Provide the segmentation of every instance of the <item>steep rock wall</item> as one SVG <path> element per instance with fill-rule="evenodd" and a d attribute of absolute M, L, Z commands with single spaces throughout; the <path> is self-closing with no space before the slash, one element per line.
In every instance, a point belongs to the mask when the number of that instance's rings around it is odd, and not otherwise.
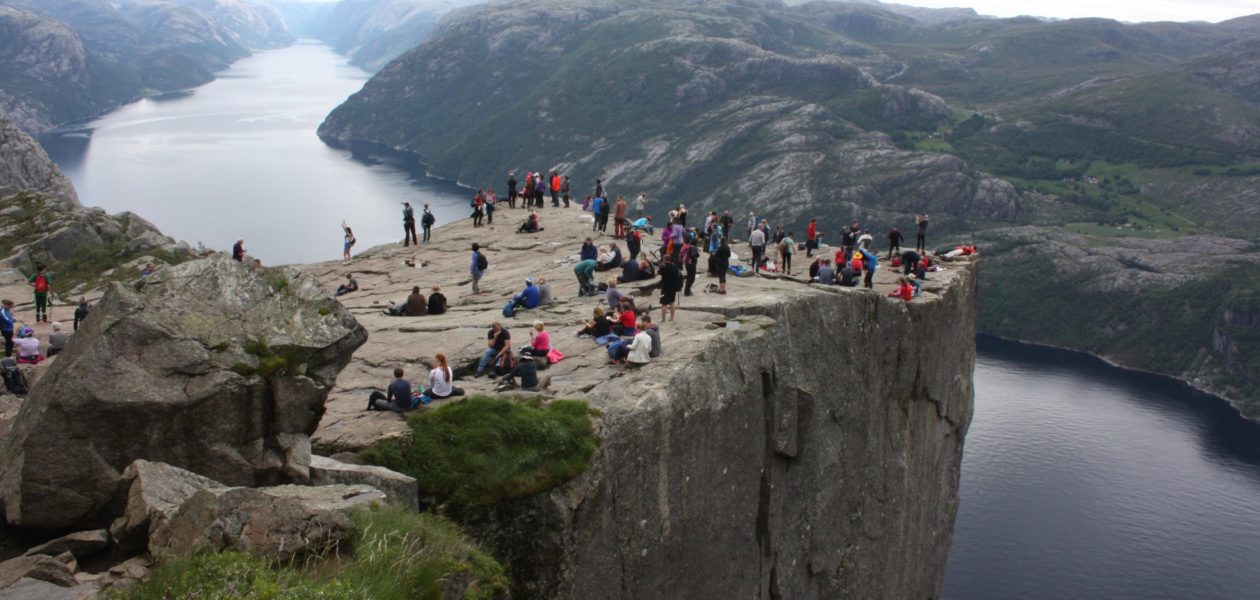
<path fill-rule="evenodd" d="M 627 385 L 620 393 L 587 397 L 604 414 L 601 449 L 589 473 L 561 491 L 463 519 L 503 546 L 526 596 L 573 598 L 930 598 L 939 595 L 958 502 L 959 471 L 964 438 L 972 414 L 975 310 L 975 275 L 969 266 L 934 302 L 906 305 L 874 295 L 836 289 L 725 311 L 742 326 L 736 331 L 717 330 L 697 348 L 666 349 L 676 359 L 668 375 L 652 383 Z"/>

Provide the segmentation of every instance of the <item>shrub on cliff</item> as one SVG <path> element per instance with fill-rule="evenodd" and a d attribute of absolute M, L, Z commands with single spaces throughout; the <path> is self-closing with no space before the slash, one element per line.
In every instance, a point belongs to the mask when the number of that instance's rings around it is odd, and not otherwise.
<path fill-rule="evenodd" d="M 221 599 L 262 600 L 311 600 L 324 598 L 343 600 L 401 600 L 457 597 L 472 600 L 505 597 L 509 582 L 502 567 L 470 541 L 454 525 L 437 516 L 411 513 L 396 506 L 351 513 L 357 527 L 350 562 L 315 561 L 302 568 L 291 565 L 274 565 L 259 556 L 233 552 L 206 554 L 163 564 L 156 569 L 149 580 L 129 590 L 109 596 L 114 600 Z"/>
<path fill-rule="evenodd" d="M 414 415 L 409 422 L 414 435 L 404 442 L 380 442 L 363 453 L 367 461 L 416 477 L 422 495 L 434 498 L 437 502 L 465 506 L 488 505 L 504 499 L 530 495 L 552 488 L 576 476 L 585 470 L 597 446 L 593 433 L 588 404 L 580 401 L 556 400 L 542 406 L 485 397 L 475 397 Z"/>

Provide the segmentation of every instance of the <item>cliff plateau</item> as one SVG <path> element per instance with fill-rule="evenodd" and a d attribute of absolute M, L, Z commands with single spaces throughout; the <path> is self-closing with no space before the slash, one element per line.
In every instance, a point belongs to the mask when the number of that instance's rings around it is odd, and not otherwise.
<path fill-rule="evenodd" d="M 435 230 L 433 244 L 416 248 L 382 247 L 360 254 L 349 268 L 336 263 L 303 266 L 331 286 L 352 269 L 362 289 L 339 298 L 369 331 L 368 341 L 338 378 L 312 446 L 320 454 L 361 449 L 383 439 L 403 437 L 407 424 L 395 414 L 362 411 L 366 392 L 384 385 L 396 365 L 416 380 L 443 351 L 468 394 L 496 394 L 493 381 L 468 378 L 484 346 L 489 323 L 502 320 L 521 346 L 528 322 L 543 320 L 565 359 L 548 367 L 549 390 L 524 397 L 585 399 L 598 413 L 599 450 L 586 473 L 550 492 L 451 515 L 501 553 L 523 597 L 576 598 L 761 597 L 765 598 L 934 597 L 940 589 L 955 514 L 961 453 L 972 410 L 976 266 L 970 262 L 951 263 L 927 282 L 924 296 L 909 303 L 885 297 L 897 275 L 885 268 L 877 274 L 875 291 L 811 285 L 795 277 L 730 278 L 730 294 L 683 297 L 677 320 L 660 324 L 664 355 L 640 370 L 610 368 L 604 349 L 571 334 L 604 298 L 578 298 L 573 271 L 578 246 L 591 227 L 588 217 L 574 209 L 542 210 L 544 233 L 513 236 L 514 223 L 477 230 L 462 222 Z M 443 284 L 452 307 L 445 315 L 411 318 L 382 315 L 386 301 L 401 301 L 415 284 L 425 288 Z M 510 319 L 501 318 L 499 309 L 528 276 L 547 278 L 557 302 Z M 486 295 L 468 295 L 454 286 L 467 284 L 468 243 L 481 243 L 492 267 L 481 283 Z M 656 305 L 655 281 L 621 286 L 642 308 Z M 514 222 L 514 212 L 504 210 L 499 219 Z M 420 267 L 400 266 L 413 258 Z"/>

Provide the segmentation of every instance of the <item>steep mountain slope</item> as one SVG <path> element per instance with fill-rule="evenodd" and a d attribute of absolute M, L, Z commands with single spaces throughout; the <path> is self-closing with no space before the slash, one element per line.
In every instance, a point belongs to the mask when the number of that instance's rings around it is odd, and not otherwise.
<path fill-rule="evenodd" d="M 739 206 L 801 222 L 812 215 L 885 221 L 917 209 L 1003 221 L 1019 214 L 1019 199 L 1009 185 L 976 172 L 956 157 L 899 150 L 882 130 L 933 129 L 953 116 L 939 97 L 915 90 L 881 84 L 868 72 L 893 70 L 895 63 L 876 49 L 811 24 L 775 2 L 690 2 L 679 4 L 643 0 L 537 1 L 476 7 L 452 13 L 430 40 L 386 67 L 321 126 L 319 135 L 331 141 L 369 141 L 416 152 L 435 172 L 473 182 L 499 182 L 508 170 L 554 164 L 574 176 L 579 192 L 601 177 L 610 188 L 626 194 L 642 191 L 664 203 L 686 202 L 695 208 Z M 942 226 L 962 226 L 943 216 Z"/>
<path fill-rule="evenodd" d="M 314 36 L 325 41 L 340 53 L 350 56 L 352 63 L 372 71 L 378 70 L 390 61 L 421 43 L 438 22 L 441 17 L 453 9 L 478 3 L 482 0 L 341 0 L 319 18 L 312 30 Z"/>
<path fill-rule="evenodd" d="M 0 39 L 0 108 L 8 112 L 19 126 L 34 133 L 70 121 L 88 117 L 141 95 L 198 85 L 212 79 L 214 72 L 249 54 L 249 49 L 281 46 L 293 40 L 275 11 L 246 4 L 238 0 L 126 0 L 116 5 L 100 0 L 0 0 L 0 31 L 10 34 Z"/>

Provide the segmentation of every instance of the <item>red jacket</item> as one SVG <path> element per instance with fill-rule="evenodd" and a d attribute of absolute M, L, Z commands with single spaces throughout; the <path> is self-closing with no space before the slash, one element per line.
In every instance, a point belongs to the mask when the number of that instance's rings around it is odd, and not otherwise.
<path fill-rule="evenodd" d="M 561 189 L 561 179 L 558 175 L 556 175 L 551 178 L 550 188 L 552 192 L 559 192 Z"/>
<path fill-rule="evenodd" d="M 907 302 L 912 300 L 914 291 L 913 284 L 905 283 L 899 285 L 898 289 L 891 293 L 890 296 L 901 298 Z"/>
<path fill-rule="evenodd" d="M 816 237 L 816 227 L 815 223 L 810 223 L 807 230 L 807 240 L 814 240 Z"/>

